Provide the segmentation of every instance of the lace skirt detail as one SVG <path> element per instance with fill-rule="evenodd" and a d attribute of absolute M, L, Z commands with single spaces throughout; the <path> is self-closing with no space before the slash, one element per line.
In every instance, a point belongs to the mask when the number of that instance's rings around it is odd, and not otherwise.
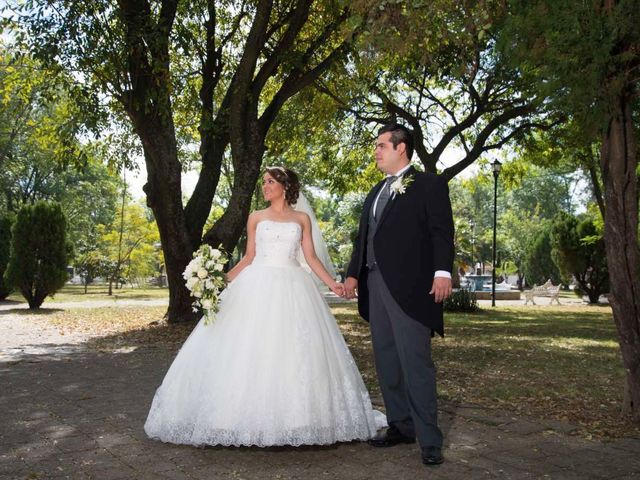
<path fill-rule="evenodd" d="M 181 349 L 156 393 L 145 426 L 146 435 L 166 442 L 195 445 L 256 446 L 331 444 L 336 442 L 368 439 L 386 422 L 383 414 L 372 409 L 369 395 L 353 359 L 330 311 L 309 274 L 295 266 L 249 265 L 224 292 L 216 321 L 211 325 L 198 324 Z"/>

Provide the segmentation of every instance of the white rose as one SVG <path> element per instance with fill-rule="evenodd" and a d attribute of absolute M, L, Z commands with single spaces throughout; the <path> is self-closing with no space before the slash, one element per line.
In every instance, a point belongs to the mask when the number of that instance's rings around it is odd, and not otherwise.
<path fill-rule="evenodd" d="M 214 268 L 215 271 L 223 271 L 224 265 L 222 264 L 216 264 Z"/>
<path fill-rule="evenodd" d="M 201 279 L 205 279 L 208 275 L 207 269 L 201 268 L 197 270 L 197 276 Z"/>
<path fill-rule="evenodd" d="M 187 278 L 191 276 L 193 272 L 193 261 L 186 266 L 186 267 L 183 274 L 184 277 Z"/>
<path fill-rule="evenodd" d="M 221 253 L 220 250 L 216 249 L 213 249 L 211 253 L 212 258 L 216 259 L 216 260 L 220 258 L 221 257 Z"/>
<path fill-rule="evenodd" d="M 390 190 L 395 193 L 400 194 L 406 193 L 405 192 L 405 186 L 402 182 L 402 177 L 400 177 L 394 181 L 390 186 Z"/>
<path fill-rule="evenodd" d="M 207 268 L 211 268 L 215 266 L 215 262 L 212 260 L 210 260 L 206 262 L 206 266 Z"/>
<path fill-rule="evenodd" d="M 189 290 L 193 290 L 195 286 L 199 283 L 199 279 L 196 277 L 191 277 L 187 279 L 186 286 Z"/>
<path fill-rule="evenodd" d="M 205 288 L 210 290 L 214 288 L 214 284 L 212 280 L 208 279 L 205 282 Z"/>
<path fill-rule="evenodd" d="M 210 309 L 213 307 L 213 303 L 212 300 L 208 299 L 206 299 L 202 301 L 202 307 L 205 309 Z"/>
<path fill-rule="evenodd" d="M 197 289 L 193 291 L 192 294 L 194 297 L 199 298 L 202 296 L 202 292 L 199 290 Z"/>

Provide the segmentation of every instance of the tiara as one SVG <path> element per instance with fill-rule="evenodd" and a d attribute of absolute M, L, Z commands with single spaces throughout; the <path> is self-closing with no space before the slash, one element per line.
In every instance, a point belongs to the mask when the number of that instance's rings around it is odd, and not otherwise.
<path fill-rule="evenodd" d="M 288 174 L 285 168 L 280 166 L 267 166 L 266 168 L 267 170 L 271 169 L 275 169 L 281 171 L 287 178 L 288 176 Z"/>

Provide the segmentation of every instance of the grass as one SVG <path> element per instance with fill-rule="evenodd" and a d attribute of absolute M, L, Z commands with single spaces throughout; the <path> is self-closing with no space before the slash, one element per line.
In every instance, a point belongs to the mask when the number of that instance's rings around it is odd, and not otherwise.
<path fill-rule="evenodd" d="M 108 284 L 89 285 L 86 294 L 84 291 L 84 286 L 67 284 L 52 297 L 45 298 L 45 304 L 65 302 L 73 302 L 93 300 L 121 300 L 125 299 L 138 300 L 146 300 L 153 299 L 168 298 L 169 293 L 167 288 L 153 287 L 145 287 L 137 288 L 125 287 L 118 289 L 114 287 L 112 296 L 108 296 Z M 25 302 L 25 300 L 18 292 L 14 292 L 8 298 L 10 301 Z"/>
<path fill-rule="evenodd" d="M 434 359 L 438 367 L 439 397 L 450 404 L 475 405 L 494 409 L 497 413 L 514 414 L 535 418 L 567 421 L 577 426 L 576 434 L 587 437 L 612 438 L 627 436 L 640 436 L 640 429 L 620 414 L 623 393 L 624 373 L 610 308 L 586 306 L 501 307 L 476 314 L 446 314 L 446 338 L 435 338 L 433 342 Z M 163 343 L 176 351 L 193 328 L 193 324 L 169 326 L 162 322 L 165 307 L 92 308 L 89 315 L 86 309 L 54 311 L 43 317 L 63 331 L 81 331 L 96 335 L 89 345 L 104 351 L 113 351 L 123 347 L 146 347 Z M 359 318 L 354 305 L 339 305 L 332 309 L 374 400 L 380 397 L 373 361 L 368 325 Z"/>
<path fill-rule="evenodd" d="M 439 397 L 454 404 L 471 404 L 538 418 L 567 421 L 578 426 L 577 433 L 586 436 L 606 437 L 640 436 L 640 429 L 621 414 L 625 376 L 610 307 L 602 306 L 542 306 L 502 308 L 483 311 L 477 314 L 445 314 L 446 337 L 433 340 L 434 359 L 438 368 Z M 377 394 L 367 327 L 360 322 L 353 307 L 333 308 L 344 334 L 373 394 Z"/>
<path fill-rule="evenodd" d="M 614 325 L 609 307 L 506 308 L 477 315 L 451 315 L 446 319 L 449 329 L 447 337 L 435 346 L 436 361 L 440 366 L 440 383 L 442 396 L 455 402 L 466 402 L 498 407 L 533 416 L 566 420 L 579 425 L 587 432 L 603 436 L 614 435 L 625 432 L 627 423 L 620 415 L 624 381 L 624 373 Z"/>

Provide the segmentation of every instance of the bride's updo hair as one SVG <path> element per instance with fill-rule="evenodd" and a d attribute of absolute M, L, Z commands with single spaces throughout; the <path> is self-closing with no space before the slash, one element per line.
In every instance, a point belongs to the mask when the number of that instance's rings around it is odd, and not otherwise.
<path fill-rule="evenodd" d="M 276 166 L 270 166 L 265 168 L 266 173 L 267 173 L 279 183 L 283 186 L 285 193 L 285 199 L 290 206 L 296 204 L 299 196 L 300 188 L 300 184 L 298 176 L 294 171 L 284 167 Z"/>

